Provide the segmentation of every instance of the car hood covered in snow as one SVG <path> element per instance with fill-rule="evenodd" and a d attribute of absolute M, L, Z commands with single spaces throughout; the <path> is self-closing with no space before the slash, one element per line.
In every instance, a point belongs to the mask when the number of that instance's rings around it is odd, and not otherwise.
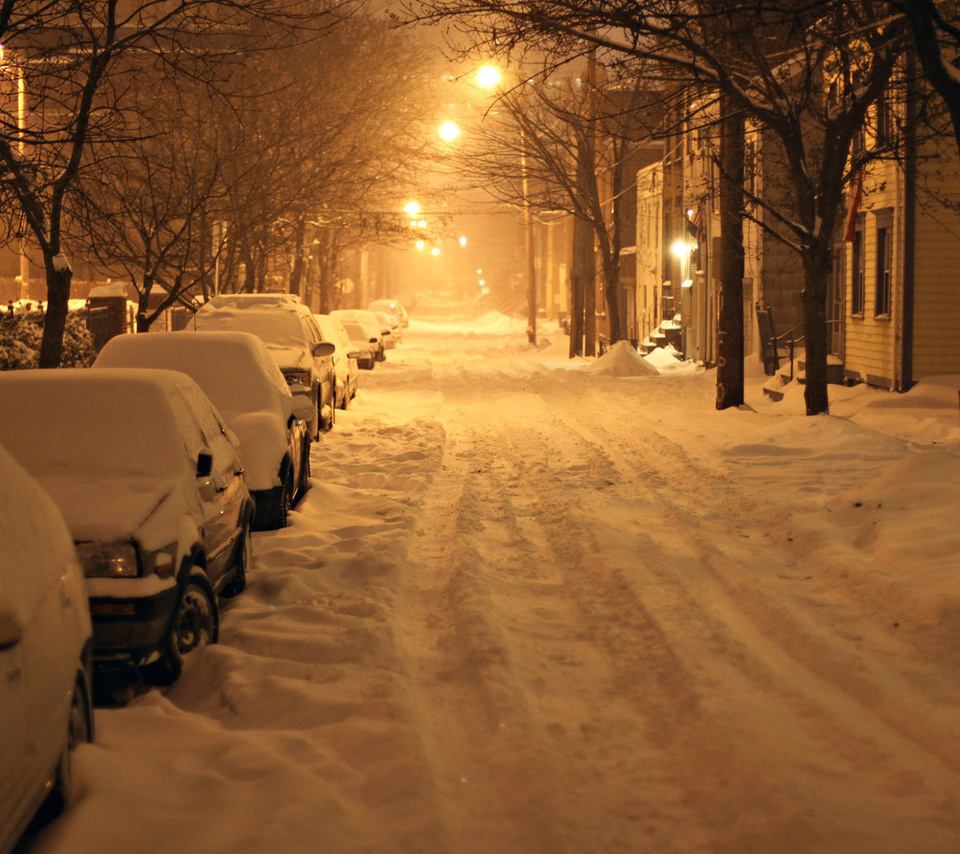
<path fill-rule="evenodd" d="M 201 509 L 195 491 L 186 481 L 174 478 L 164 481 L 131 477 L 95 479 L 40 475 L 36 478 L 58 505 L 75 541 L 99 541 L 108 542 L 135 539 L 146 549 L 157 549 L 179 539 L 183 517 L 188 515 L 196 522 L 200 521 Z"/>

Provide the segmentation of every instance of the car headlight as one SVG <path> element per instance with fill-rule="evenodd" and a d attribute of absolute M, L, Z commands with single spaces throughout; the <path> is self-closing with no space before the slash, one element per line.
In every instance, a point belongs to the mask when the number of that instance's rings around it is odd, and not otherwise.
<path fill-rule="evenodd" d="M 176 544 L 150 551 L 142 551 L 137 543 L 132 541 L 120 541 L 116 542 L 82 542 L 75 544 L 86 578 L 132 578 L 154 574 L 161 578 L 169 578 L 174 574 L 176 563 Z"/>
<path fill-rule="evenodd" d="M 75 544 L 86 578 L 96 578 L 138 577 L 140 573 L 140 563 L 136 544 L 129 541 L 123 542 L 82 542 Z"/>

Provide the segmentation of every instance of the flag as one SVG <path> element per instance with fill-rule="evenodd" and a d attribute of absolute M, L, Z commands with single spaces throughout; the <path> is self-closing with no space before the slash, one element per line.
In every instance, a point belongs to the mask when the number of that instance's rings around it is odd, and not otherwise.
<path fill-rule="evenodd" d="M 863 170 L 858 173 L 857 184 L 851 204 L 849 209 L 848 220 L 845 236 L 845 242 L 853 242 L 855 238 L 858 213 L 862 204 L 863 190 Z"/>

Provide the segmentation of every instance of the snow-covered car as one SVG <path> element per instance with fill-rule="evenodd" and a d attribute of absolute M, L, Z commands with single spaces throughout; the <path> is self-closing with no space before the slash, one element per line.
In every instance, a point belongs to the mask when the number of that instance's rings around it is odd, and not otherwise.
<path fill-rule="evenodd" d="M 380 323 L 386 349 L 392 349 L 402 342 L 402 329 L 399 318 L 395 315 L 385 312 L 375 311 L 374 314 Z"/>
<path fill-rule="evenodd" d="M 0 853 L 8 854 L 40 807 L 54 815 L 62 806 L 70 781 L 71 753 L 80 743 L 93 740 L 94 725 L 91 676 L 92 633 L 84 581 L 74 544 L 61 514 L 52 500 L 6 450 L 0 447 Z"/>
<path fill-rule="evenodd" d="M 357 309 L 339 309 L 330 312 L 330 316 L 334 317 L 342 322 L 353 340 L 357 340 L 349 324 L 358 324 L 362 332 L 362 340 L 368 341 L 368 346 L 373 349 L 374 361 L 384 361 L 386 357 L 381 323 L 371 311 Z"/>
<path fill-rule="evenodd" d="M 375 367 L 376 357 L 379 351 L 379 344 L 378 339 L 369 337 L 369 331 L 358 321 L 344 320 L 340 322 L 347 336 L 351 350 L 351 355 L 356 358 L 357 366 L 359 370 L 371 370 Z"/>
<path fill-rule="evenodd" d="M 340 321 L 328 315 L 315 315 L 325 340 L 332 342 L 335 346 L 334 360 L 337 376 L 337 407 L 346 410 L 357 392 L 359 372 L 358 362 L 359 354 L 352 346 L 349 336 Z"/>
<path fill-rule="evenodd" d="M 234 596 L 244 588 L 254 505 L 245 483 L 237 440 L 195 381 L 180 371 L 106 368 L 10 371 L 0 373 L 0 443 L 40 483 L 60 509 L 76 546 L 85 577 L 94 634 L 93 661 L 97 675 L 136 667 L 147 681 L 166 685 L 178 677 L 185 653 L 217 639 L 219 620 L 218 596 Z"/>
<path fill-rule="evenodd" d="M 198 310 L 191 326 L 200 331 L 241 331 L 255 334 L 263 340 L 281 371 L 292 393 L 308 396 L 315 410 L 309 422 L 311 438 L 317 439 L 321 430 L 326 432 L 333 427 L 335 420 L 335 403 L 336 373 L 333 359 L 334 345 L 324 340 L 312 312 L 300 302 L 288 301 L 267 305 L 262 304 L 217 306 L 211 301 Z"/>
<path fill-rule="evenodd" d="M 399 300 L 386 298 L 375 300 L 368 305 L 368 309 L 372 311 L 381 311 L 395 315 L 399 318 L 401 325 L 406 328 L 409 324 L 409 313 Z"/>
<path fill-rule="evenodd" d="M 104 347 L 94 362 L 93 368 L 163 368 L 182 371 L 194 379 L 211 400 L 239 441 L 246 482 L 256 505 L 253 526 L 255 530 L 278 528 L 286 525 L 289 510 L 307 490 L 310 470 L 310 438 L 306 421 L 312 414 L 312 404 L 304 396 L 294 396 L 263 341 L 252 333 L 219 331 L 213 332 L 193 331 L 114 336 Z"/>

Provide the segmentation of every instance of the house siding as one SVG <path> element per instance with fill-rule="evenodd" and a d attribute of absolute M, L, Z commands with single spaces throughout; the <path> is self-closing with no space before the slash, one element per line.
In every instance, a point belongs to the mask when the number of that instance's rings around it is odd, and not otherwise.
<path fill-rule="evenodd" d="M 942 138 L 921 147 L 917 197 L 913 356 L 913 379 L 918 380 L 931 375 L 960 373 L 960 211 L 960 163 L 956 143 L 952 138 Z"/>

